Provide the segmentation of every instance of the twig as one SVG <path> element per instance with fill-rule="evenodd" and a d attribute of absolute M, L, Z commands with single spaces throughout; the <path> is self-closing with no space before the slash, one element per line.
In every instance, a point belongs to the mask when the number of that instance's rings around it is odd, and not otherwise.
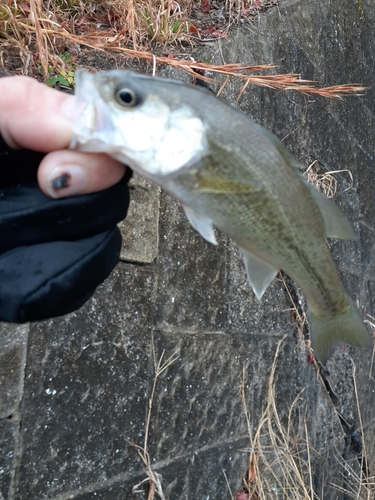
<path fill-rule="evenodd" d="M 225 470 L 223 468 L 223 472 L 224 476 L 229 492 L 231 499 L 231 500 L 235 500 L 232 493 L 230 486 Z"/>
<path fill-rule="evenodd" d="M 162 488 L 162 476 L 152 469 L 150 456 L 148 450 L 149 431 L 151 419 L 151 415 L 155 393 L 157 381 L 161 374 L 178 359 L 179 355 L 177 352 L 173 353 L 167 360 L 163 362 L 165 352 L 164 349 L 157 363 L 156 358 L 155 347 L 153 343 L 152 347 L 152 351 L 154 363 L 154 371 L 155 371 L 151 393 L 148 403 L 145 430 L 144 443 L 143 447 L 135 444 L 128 440 L 128 443 L 135 448 L 145 467 L 146 478 L 133 487 L 133 492 L 138 492 L 143 491 L 139 489 L 143 484 L 148 483 L 149 485 L 147 500 L 154 500 L 156 492 L 161 500 L 166 500 Z"/>
<path fill-rule="evenodd" d="M 375 342 L 374 345 L 372 353 L 370 368 L 369 373 L 369 378 L 373 380 L 375 380 L 373 376 L 371 375 L 373 367 L 375 354 Z M 369 324 L 373 332 L 373 340 L 375 337 L 375 320 L 372 316 L 368 315 L 367 316 L 372 320 L 374 321 L 374 322 L 373 322 L 369 320 L 365 320 L 365 322 Z"/>
<path fill-rule="evenodd" d="M 356 366 L 353 360 L 350 357 L 352 364 L 352 375 L 357 409 L 361 435 L 362 445 L 362 449 L 363 451 L 361 459 L 362 463 L 362 472 L 364 472 L 367 494 L 367 500 L 371 500 L 371 493 L 368 482 L 369 481 L 368 470 L 367 454 L 366 445 L 363 426 L 362 417 L 360 408 L 357 388 L 356 379 Z"/>

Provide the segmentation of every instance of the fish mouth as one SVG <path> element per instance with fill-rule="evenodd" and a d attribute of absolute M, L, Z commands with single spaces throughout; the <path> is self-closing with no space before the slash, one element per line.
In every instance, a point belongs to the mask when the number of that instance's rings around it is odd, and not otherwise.
<path fill-rule="evenodd" d="M 104 135 L 102 134 L 111 128 L 112 122 L 111 115 L 106 104 L 103 101 L 94 83 L 94 75 L 84 70 L 77 70 L 75 77 L 76 87 L 76 95 L 75 93 L 76 107 L 75 111 L 76 117 L 73 128 L 73 132 L 83 140 L 86 138 L 92 140 L 96 134 Z"/>
<path fill-rule="evenodd" d="M 98 92 L 93 81 L 93 75 L 85 71 L 77 70 L 75 74 L 75 82 L 76 118 L 75 123 L 83 121 L 81 116 L 85 115 L 85 129 L 88 128 L 91 132 L 94 132 L 94 116 L 93 112 L 94 108 L 94 103 L 98 101 Z M 80 127 L 82 127 L 83 123 L 79 123 Z"/>

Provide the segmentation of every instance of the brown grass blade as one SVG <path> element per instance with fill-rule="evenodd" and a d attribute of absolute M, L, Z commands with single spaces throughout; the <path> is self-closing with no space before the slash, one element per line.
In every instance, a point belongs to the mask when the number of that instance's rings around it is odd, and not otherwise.
<path fill-rule="evenodd" d="M 35 30 L 36 41 L 38 48 L 41 65 L 43 69 L 44 75 L 48 75 L 48 52 L 46 49 L 45 40 L 43 36 L 42 29 L 39 20 L 39 14 L 42 10 L 40 0 L 30 0 L 30 11 L 31 19 L 34 24 Z"/>
<path fill-rule="evenodd" d="M 326 87 L 320 87 L 314 86 L 315 81 L 301 79 L 299 75 L 292 73 L 264 75 L 245 74 L 250 71 L 255 72 L 271 70 L 277 67 L 272 65 L 255 65 L 249 66 L 236 63 L 220 65 L 211 65 L 207 63 L 188 60 L 173 59 L 161 56 L 155 56 L 152 52 L 128 48 L 120 45 L 120 37 L 107 36 L 101 31 L 83 35 L 76 35 L 62 29 L 50 29 L 30 26 L 20 22 L 19 25 L 36 33 L 47 35 L 51 34 L 63 37 L 71 42 L 108 53 L 111 51 L 124 54 L 129 57 L 171 66 L 185 71 L 195 78 L 208 82 L 216 80 L 202 73 L 202 72 L 220 75 L 226 75 L 227 77 L 219 92 L 221 92 L 231 77 L 236 77 L 244 81 L 244 86 L 240 93 L 238 101 L 249 84 L 285 91 L 292 90 L 305 94 L 318 95 L 328 98 L 336 99 L 351 95 L 358 96 L 367 88 L 359 84 L 345 84 Z"/>

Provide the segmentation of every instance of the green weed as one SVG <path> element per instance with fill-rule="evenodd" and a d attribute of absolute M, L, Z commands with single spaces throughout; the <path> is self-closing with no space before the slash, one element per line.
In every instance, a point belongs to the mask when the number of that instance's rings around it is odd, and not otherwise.
<path fill-rule="evenodd" d="M 59 57 L 63 62 L 66 68 L 58 71 L 58 73 L 53 73 L 52 68 L 48 65 L 48 76 L 45 80 L 45 83 L 53 88 L 57 85 L 61 86 L 61 87 L 70 89 L 73 87 L 74 77 L 76 66 L 73 57 L 68 51 L 64 53 L 59 55 Z M 40 67 L 40 72 L 42 75 L 42 70 Z"/>

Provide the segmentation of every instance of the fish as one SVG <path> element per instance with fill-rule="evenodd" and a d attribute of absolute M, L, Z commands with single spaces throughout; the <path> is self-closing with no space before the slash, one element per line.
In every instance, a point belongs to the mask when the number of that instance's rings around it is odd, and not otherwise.
<path fill-rule="evenodd" d="M 333 202 L 305 181 L 301 173 L 301 166 L 275 136 L 207 89 L 173 80 L 148 76 L 125 70 L 110 70 L 94 74 L 80 69 L 75 74 L 77 116 L 70 147 L 79 151 L 107 153 L 160 186 L 180 201 L 190 224 L 210 243 L 217 244 L 214 226 L 235 241 L 243 254 L 248 280 L 259 301 L 280 269 L 299 285 L 306 296 L 311 344 L 318 360 L 324 365 L 336 347 L 348 344 L 371 349 L 373 341 L 353 301 L 344 289 L 327 245 L 326 238 L 355 239 L 356 235 L 348 219 Z"/>

